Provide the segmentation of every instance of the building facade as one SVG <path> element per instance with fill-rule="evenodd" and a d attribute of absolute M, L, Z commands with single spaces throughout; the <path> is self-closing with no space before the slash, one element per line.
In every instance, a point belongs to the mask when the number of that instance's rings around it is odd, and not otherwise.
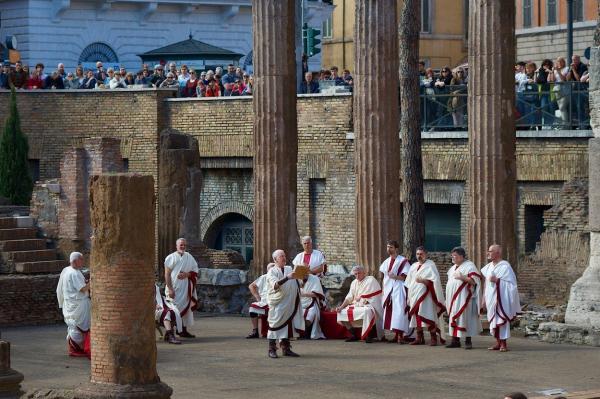
<path fill-rule="evenodd" d="M 440 68 L 446 65 L 452 67 L 466 62 L 467 52 L 467 20 L 468 0 L 421 0 L 421 19 L 420 58 L 424 60 L 427 66 L 435 68 Z M 335 7 L 331 18 L 326 21 L 323 26 L 322 60 L 323 66 L 327 68 L 334 65 L 354 71 L 354 38 L 355 0 L 333 0 Z M 398 0 L 398 11 L 402 6 L 403 0 Z"/>
<path fill-rule="evenodd" d="M 543 59 L 549 58 L 553 60 L 560 56 L 567 57 L 567 0 L 516 0 L 516 37 L 517 47 L 516 51 L 518 60 L 535 62 L 539 65 Z M 588 63 L 589 59 L 583 57 L 585 50 L 593 45 L 593 36 L 597 22 L 598 10 L 598 0 L 573 0 L 573 53 L 582 56 L 582 61 Z"/>
<path fill-rule="evenodd" d="M 189 35 L 200 41 L 243 55 L 239 64 L 246 65 L 252 61 L 248 56 L 252 49 L 252 23 L 251 0 L 223 0 L 219 1 L 197 0 L 0 0 L 0 37 L 3 41 L 8 34 L 17 36 L 22 60 L 27 64 L 44 63 L 50 71 L 60 62 L 64 63 L 67 70 L 71 70 L 77 65 L 92 65 L 99 59 L 109 66 L 124 66 L 129 69 L 139 68 L 141 61 L 138 54 L 187 39 Z M 305 21 L 311 26 L 321 26 L 333 7 L 325 1 L 306 1 Z M 320 65 L 320 54 L 311 59 L 311 66 Z"/>

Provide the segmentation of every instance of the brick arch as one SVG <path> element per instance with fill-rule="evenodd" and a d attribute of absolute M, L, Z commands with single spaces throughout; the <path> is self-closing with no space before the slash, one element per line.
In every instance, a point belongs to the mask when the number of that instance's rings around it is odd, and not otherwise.
<path fill-rule="evenodd" d="M 253 221 L 253 206 L 237 201 L 225 201 L 210 209 L 204 218 L 200 222 L 200 238 L 204 241 L 207 233 L 212 225 L 216 221 L 224 215 L 230 213 L 237 213 L 247 218 L 251 221 Z"/>

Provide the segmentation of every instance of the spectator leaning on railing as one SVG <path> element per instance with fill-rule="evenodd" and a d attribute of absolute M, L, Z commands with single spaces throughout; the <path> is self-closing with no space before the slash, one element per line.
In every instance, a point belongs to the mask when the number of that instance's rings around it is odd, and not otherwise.
<path fill-rule="evenodd" d="M 550 90 L 550 83 L 549 75 L 553 73 L 553 62 L 549 59 L 543 59 L 541 67 L 537 70 L 535 82 L 539 85 L 538 86 L 540 101 L 540 105 L 542 129 L 550 129 L 554 123 L 555 109 L 554 101 L 551 101 Z"/>
<path fill-rule="evenodd" d="M 64 89 L 64 82 L 58 71 L 55 71 L 47 77 L 44 82 L 44 88 L 49 89 Z"/>
<path fill-rule="evenodd" d="M 79 87 L 79 83 L 72 72 L 68 72 L 66 78 L 64 81 L 64 85 L 65 89 L 78 89 Z"/>
<path fill-rule="evenodd" d="M 9 88 L 22 89 L 26 88 L 28 78 L 28 74 L 23 67 L 22 63 L 19 61 L 15 63 L 15 69 L 9 73 Z"/>
<path fill-rule="evenodd" d="M 313 73 L 311 72 L 306 72 L 305 74 L 305 78 L 301 84 L 300 90 L 300 94 L 308 94 L 319 93 L 319 86 L 318 82 L 314 81 L 313 78 Z"/>
<path fill-rule="evenodd" d="M 560 117 L 562 121 L 562 128 L 566 128 L 570 123 L 570 117 L 569 110 L 571 89 L 568 84 L 563 83 L 567 81 L 569 73 L 569 69 L 564 58 L 562 57 L 558 57 L 555 62 L 553 69 L 553 73 L 549 75 L 549 81 L 554 83 L 552 90 L 557 102 L 560 113 Z"/>
<path fill-rule="evenodd" d="M 4 63 L 1 70 L 0 71 L 0 89 L 8 89 L 10 88 L 9 84 L 10 64 L 11 63 Z"/>

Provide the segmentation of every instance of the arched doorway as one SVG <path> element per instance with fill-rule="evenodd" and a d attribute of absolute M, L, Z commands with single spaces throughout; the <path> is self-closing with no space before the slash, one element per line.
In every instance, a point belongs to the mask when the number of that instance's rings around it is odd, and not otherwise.
<path fill-rule="evenodd" d="M 204 241 L 208 247 L 219 250 L 226 249 L 237 251 L 242 255 L 248 264 L 253 258 L 253 226 L 251 221 L 243 215 L 236 213 L 226 213 L 215 220 L 211 225 L 205 235 Z"/>

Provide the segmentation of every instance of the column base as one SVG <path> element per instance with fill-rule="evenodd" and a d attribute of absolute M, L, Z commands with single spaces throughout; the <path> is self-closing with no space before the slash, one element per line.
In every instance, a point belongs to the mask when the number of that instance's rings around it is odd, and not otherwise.
<path fill-rule="evenodd" d="M 20 384 L 24 378 L 23 374 L 12 369 L 8 369 L 8 370 L 0 372 L 0 398 L 18 398 L 22 393 Z"/>
<path fill-rule="evenodd" d="M 138 385 L 126 385 L 103 383 L 96 383 L 90 382 L 76 388 L 74 397 L 78 399 L 169 399 L 173 392 L 172 388 L 161 382 L 152 384 Z"/>
<path fill-rule="evenodd" d="M 600 232 L 591 231 L 590 236 L 590 257 L 589 264 L 582 275 L 572 286 L 565 316 L 565 322 L 570 324 L 600 329 Z"/>

